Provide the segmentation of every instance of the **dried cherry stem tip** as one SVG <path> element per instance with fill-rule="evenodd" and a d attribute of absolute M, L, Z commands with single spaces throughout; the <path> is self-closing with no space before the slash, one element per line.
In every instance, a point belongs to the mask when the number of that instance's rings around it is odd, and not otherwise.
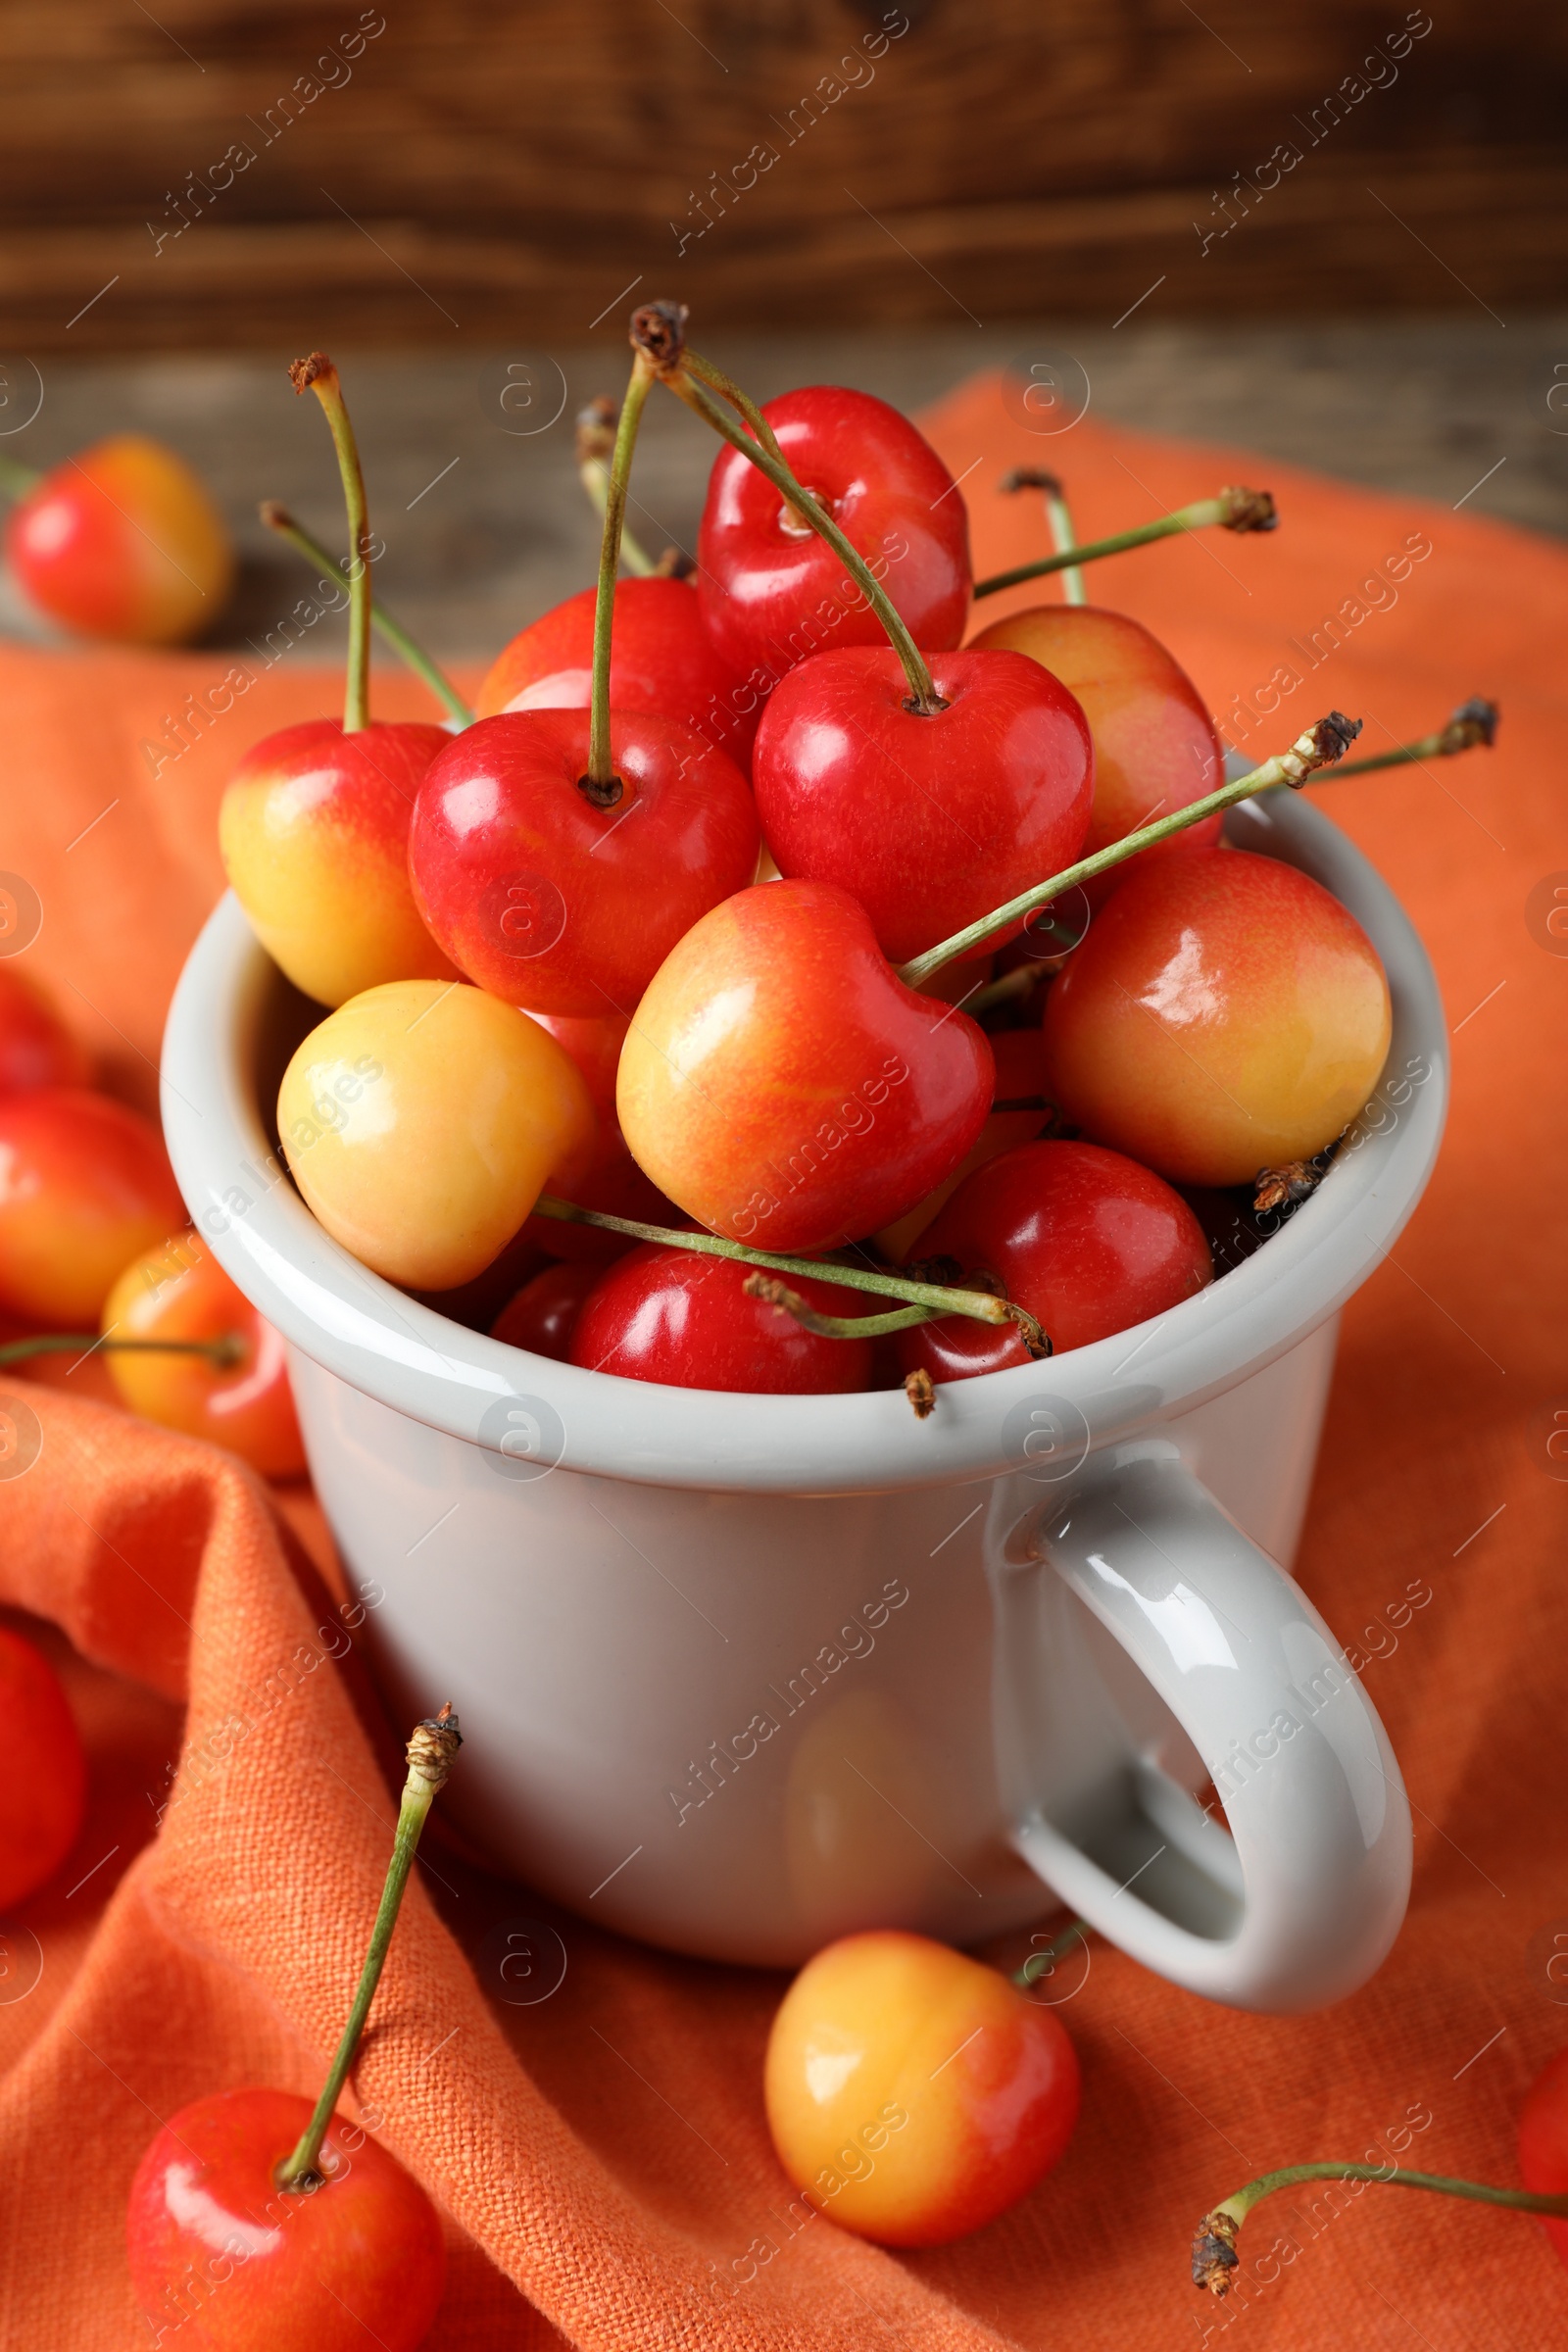
<path fill-rule="evenodd" d="M 276 2173 L 276 2184 L 281 2190 L 309 2191 L 320 2184 L 318 2160 L 343 2085 L 349 2074 L 377 1986 L 420 1834 L 437 1790 L 444 1785 L 462 1741 L 458 1719 L 448 1701 L 435 1716 L 416 1725 L 407 1746 L 408 1773 L 402 1794 L 393 1849 L 364 1967 L 344 2034 L 314 2113 L 298 2144 Z"/>
<path fill-rule="evenodd" d="M 1272 494 L 1240 486 L 1228 486 L 1211 498 L 1197 501 L 1156 519 L 1102 540 L 1082 545 L 977 581 L 973 593 L 976 600 L 1058 569 L 1066 569 L 1184 532 L 1217 525 L 1239 533 L 1273 531 L 1279 520 Z"/>
<path fill-rule="evenodd" d="M 348 575 L 350 598 L 350 632 L 343 725 L 345 733 L 361 731 L 368 725 L 368 693 L 371 550 L 364 476 L 356 441 L 335 365 L 319 351 L 290 364 L 289 374 L 296 396 L 314 390 L 329 422 L 344 491 L 350 537 L 351 566 Z"/>
<path fill-rule="evenodd" d="M 909 988 L 919 989 L 943 966 L 976 948 L 1066 891 L 1179 831 L 1259 792 L 1284 783 L 1298 790 L 1318 768 L 1339 760 L 1359 733 L 1363 722 L 1334 710 L 1308 727 L 1287 751 L 1270 759 L 1256 769 L 1151 824 L 1130 833 L 1042 884 L 1027 891 L 921 956 L 897 968 L 899 978 Z"/>
<path fill-rule="evenodd" d="M 1195 2233 L 1192 2249 L 1192 2274 L 1195 2286 L 1222 2298 L 1229 2292 L 1232 2274 L 1238 2267 L 1237 2239 L 1250 2211 L 1262 2199 L 1278 2189 L 1309 2181 L 1332 2180 L 1373 2182 L 1416 2188 L 1529 2213 L 1568 2219 L 1568 2196 L 1495 2187 L 1454 2178 L 1363 2163 L 1317 2162 L 1280 2169 L 1254 2180 L 1203 2217 Z"/>
<path fill-rule="evenodd" d="M 406 630 L 372 598 L 369 621 L 413 672 L 422 680 L 451 714 L 465 726 L 472 723 L 473 711 L 428 655 Z M 350 576 L 303 527 L 280 502 L 264 499 L 258 509 L 261 521 L 299 552 L 321 575 L 352 595 L 353 584 Z"/>
<path fill-rule="evenodd" d="M 910 690 L 905 706 L 915 715 L 934 715 L 948 707 L 935 689 L 930 670 L 892 600 L 834 519 L 790 469 L 780 454 L 777 441 L 757 407 L 713 366 L 684 348 L 685 305 L 657 302 L 635 313 L 630 326 L 633 345 L 666 385 L 771 482 L 802 522 L 816 532 L 831 548 L 877 617 L 902 662 Z M 726 400 L 743 421 L 725 412 Z"/>
<path fill-rule="evenodd" d="M 1494 748 L 1500 714 L 1496 703 L 1479 696 L 1471 698 L 1455 710 L 1442 728 L 1409 744 L 1345 763 L 1338 775 L 1360 774 L 1435 758 L 1455 756 L 1476 748 Z"/>

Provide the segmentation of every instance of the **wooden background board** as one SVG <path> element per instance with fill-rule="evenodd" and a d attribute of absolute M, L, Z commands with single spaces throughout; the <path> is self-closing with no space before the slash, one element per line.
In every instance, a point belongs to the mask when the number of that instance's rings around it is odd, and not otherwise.
<path fill-rule="evenodd" d="M 520 332 L 579 339 L 633 289 L 684 296 L 705 320 L 764 325 L 983 321 L 1062 313 L 1111 321 L 1141 300 L 1154 316 L 1304 316 L 1332 308 L 1493 311 L 1561 295 L 1568 245 L 1568 14 L 1557 0 L 1436 0 L 1433 13 L 1382 0 L 547 0 L 497 8 L 480 0 L 8 0 L 0 9 L 0 293 L 7 343 L 29 352 L 339 340 L 497 344 Z"/>

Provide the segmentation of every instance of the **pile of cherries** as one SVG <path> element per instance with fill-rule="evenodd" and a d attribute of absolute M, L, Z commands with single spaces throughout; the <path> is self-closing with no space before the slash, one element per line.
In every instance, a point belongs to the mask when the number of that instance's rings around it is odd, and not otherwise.
<path fill-rule="evenodd" d="M 602 579 L 522 630 L 495 661 L 466 728 L 368 719 L 368 535 L 363 482 L 335 368 L 319 354 L 293 372 L 322 400 L 345 466 L 360 602 L 344 720 L 298 724 L 253 747 L 225 792 L 220 827 L 226 872 L 259 937 L 288 977 L 330 1011 L 298 1048 L 280 1088 L 277 1128 L 297 1186 L 320 1223 L 369 1268 L 518 1346 L 606 1373 L 691 1387 L 808 1394 L 945 1382 L 1090 1343 L 1167 1310 L 1211 1281 L 1212 1194 L 1322 1153 L 1365 1103 L 1388 1053 L 1390 995 L 1373 947 L 1337 900 L 1293 867 L 1219 845 L 1217 811 L 1118 861 L 1126 837 L 1209 801 L 1223 783 L 1222 749 L 1199 693 L 1169 653 L 1129 616 L 1076 603 L 1042 605 L 963 643 L 974 594 L 963 495 L 920 431 L 884 402 L 843 387 L 797 390 L 760 409 L 683 346 L 682 313 L 655 305 L 632 322 L 636 361 L 608 472 Z M 707 494 L 695 576 L 615 577 L 626 482 L 643 398 L 662 380 L 725 436 Z M 1100 869 L 1042 915 L 1043 884 L 1098 858 Z M 1257 528 L 1273 518 L 1267 499 L 1228 492 Z"/>

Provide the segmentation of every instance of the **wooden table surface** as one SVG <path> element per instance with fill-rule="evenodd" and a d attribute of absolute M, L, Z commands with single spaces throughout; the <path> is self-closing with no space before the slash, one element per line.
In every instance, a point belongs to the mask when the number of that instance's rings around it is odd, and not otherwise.
<path fill-rule="evenodd" d="M 980 368 L 1067 351 L 1087 370 L 1096 415 L 1142 428 L 1241 443 L 1272 456 L 1568 535 L 1568 389 L 1549 407 L 1551 386 L 1568 386 L 1568 314 L 1509 317 L 1506 328 L 1476 316 L 1257 327 L 1149 326 L 806 334 L 788 338 L 739 332 L 709 337 L 710 354 L 760 398 L 805 381 L 846 380 L 913 409 Z M 372 523 L 388 543 L 377 593 L 444 660 L 485 659 L 517 627 L 593 576 L 598 529 L 571 466 L 571 415 L 586 397 L 622 389 L 626 366 L 617 311 L 588 347 L 398 356 L 337 352 L 367 462 Z M 132 426 L 168 437 L 196 463 L 232 517 L 244 557 L 240 588 L 217 641 L 239 644 L 276 624 L 301 592 L 304 567 L 258 523 L 256 501 L 277 496 L 332 548 L 342 544 L 341 507 L 328 438 L 316 406 L 290 394 L 282 350 L 275 359 L 176 357 L 44 363 L 43 404 L 34 421 L 0 444 L 29 464 L 49 465 L 101 433 Z M 651 403 L 639 457 L 634 526 L 654 551 L 668 541 L 691 548 L 713 444 L 675 402 Z M 6 589 L 0 592 L 0 628 L 29 636 L 46 635 Z M 503 410 L 499 395 L 510 380 L 533 405 Z"/>

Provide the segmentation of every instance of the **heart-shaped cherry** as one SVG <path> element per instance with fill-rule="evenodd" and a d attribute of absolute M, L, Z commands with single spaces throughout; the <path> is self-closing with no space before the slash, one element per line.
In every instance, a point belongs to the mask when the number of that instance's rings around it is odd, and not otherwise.
<path fill-rule="evenodd" d="M 935 656 L 928 662 L 936 707 L 917 710 L 899 655 L 885 645 L 877 649 L 828 651 L 797 666 L 776 688 L 763 716 L 754 753 L 755 787 L 763 832 L 782 874 L 841 885 L 865 906 L 883 951 L 896 961 L 910 957 L 1070 862 L 1083 844 L 1094 793 L 1090 728 L 1074 697 L 1049 670 L 1018 653 L 968 650 Z"/>
<path fill-rule="evenodd" d="M 958 646 L 967 616 L 972 576 L 966 509 L 947 466 L 913 424 L 886 403 L 860 391 L 829 386 L 789 391 L 760 410 L 788 467 L 872 566 L 921 648 L 943 650 Z M 795 662 L 824 647 L 880 646 L 880 625 L 838 557 L 816 537 L 798 510 L 734 448 L 721 453 L 713 466 L 699 537 L 699 595 L 704 616 L 721 660 L 763 691 Z"/>
<path fill-rule="evenodd" d="M 620 580 L 615 587 L 610 700 L 614 711 L 654 712 L 675 720 L 692 733 L 707 739 L 744 767 L 748 759 L 760 706 L 757 691 L 743 684 L 721 659 L 704 623 L 697 595 L 688 583 L 664 577 Z M 501 653 L 478 690 L 474 710 L 480 717 L 511 711 L 590 706 L 596 591 L 590 587 L 564 600 L 516 635 Z"/>
<path fill-rule="evenodd" d="M 654 1183 L 697 1222 L 730 1239 L 778 1252 L 837 1247 L 876 1230 L 922 1199 L 964 1155 L 982 1128 L 993 1096 L 994 1062 L 985 1034 L 958 1009 L 904 986 L 885 959 L 860 904 L 831 884 L 779 881 L 742 891 L 704 916 L 675 947 L 644 996 L 621 1055 L 616 1105 L 627 1144 Z"/>
<path fill-rule="evenodd" d="M 351 529 L 350 640 L 343 721 L 314 720 L 288 727 L 255 745 L 237 768 L 220 805 L 220 839 L 226 873 L 260 940 L 290 979 L 308 995 L 333 1007 L 368 988 L 396 980 L 458 977 L 453 966 L 422 925 L 410 891 L 407 867 L 409 826 L 418 782 L 451 738 L 436 724 L 411 722 L 371 725 L 368 716 L 370 549 L 363 474 L 336 368 L 318 352 L 289 370 L 297 394 L 313 388 L 328 418 L 340 464 Z"/>
<path fill-rule="evenodd" d="M 991 1276 L 1006 1298 L 1029 1308 L 1043 1325 L 1057 1355 L 1165 1312 L 1213 1280 L 1208 1243 L 1192 1209 L 1168 1184 L 1130 1158 L 1082 1142 L 1039 1141 L 1007 1151 L 967 1177 L 918 1241 L 922 1263 L 950 1259 L 960 1269 L 953 1280 L 983 1289 Z M 1027 1363 L 1030 1359 L 1014 1325 L 994 1327 L 948 1316 L 897 1335 L 901 1367 L 906 1374 L 921 1365 L 939 1383 Z"/>

